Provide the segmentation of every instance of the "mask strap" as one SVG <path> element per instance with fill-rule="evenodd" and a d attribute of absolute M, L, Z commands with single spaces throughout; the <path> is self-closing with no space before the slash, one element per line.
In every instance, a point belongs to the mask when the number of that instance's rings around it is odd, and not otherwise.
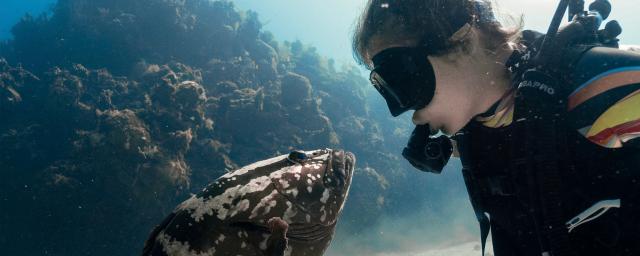
<path fill-rule="evenodd" d="M 472 26 L 470 23 L 465 23 L 465 25 L 464 25 L 452 35 L 449 39 L 449 41 L 454 42 L 462 41 L 463 39 L 467 37 L 467 35 L 471 32 Z"/>

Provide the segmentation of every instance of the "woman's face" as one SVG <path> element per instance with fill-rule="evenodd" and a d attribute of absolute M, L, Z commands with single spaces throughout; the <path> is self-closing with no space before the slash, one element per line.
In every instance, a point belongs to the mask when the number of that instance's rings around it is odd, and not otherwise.
<path fill-rule="evenodd" d="M 473 105 L 481 92 L 476 87 L 478 82 L 468 75 L 474 70 L 467 64 L 472 61 L 470 56 L 459 53 L 452 53 L 451 55 L 445 56 L 425 56 L 431 63 L 435 72 L 436 84 L 434 96 L 431 102 L 425 107 L 414 112 L 412 120 L 415 125 L 429 124 L 433 130 L 439 130 L 448 135 L 452 135 L 464 127 L 475 115 Z M 411 40 L 391 42 L 373 38 L 369 57 L 371 57 L 385 49 L 393 47 L 410 47 L 416 44 Z"/>

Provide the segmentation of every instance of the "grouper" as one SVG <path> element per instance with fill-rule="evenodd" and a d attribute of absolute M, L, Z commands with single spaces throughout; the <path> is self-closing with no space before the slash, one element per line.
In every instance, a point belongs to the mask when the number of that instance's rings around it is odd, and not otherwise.
<path fill-rule="evenodd" d="M 142 255 L 194 256 L 229 255 L 264 255 L 268 256 L 295 255 L 322 255 L 328 247 L 334 234 L 337 222 L 348 194 L 356 160 L 353 154 L 342 150 L 321 149 L 312 151 L 294 151 L 287 155 L 279 156 L 251 164 L 226 174 L 211 183 L 199 193 L 178 205 L 172 213 L 154 229 L 145 244 Z"/>

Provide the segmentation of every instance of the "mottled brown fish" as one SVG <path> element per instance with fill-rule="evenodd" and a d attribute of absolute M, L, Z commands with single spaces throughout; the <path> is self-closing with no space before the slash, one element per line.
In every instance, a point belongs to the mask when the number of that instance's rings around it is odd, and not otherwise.
<path fill-rule="evenodd" d="M 352 153 L 340 150 L 323 149 L 312 151 L 295 151 L 288 155 L 283 155 L 255 163 L 226 174 L 207 186 L 203 191 L 180 204 L 151 234 L 143 251 L 143 255 L 193 256 L 228 255 L 310 255 L 322 255 L 329 245 L 334 233 L 337 221 L 347 196 L 351 181 L 356 159 Z"/>

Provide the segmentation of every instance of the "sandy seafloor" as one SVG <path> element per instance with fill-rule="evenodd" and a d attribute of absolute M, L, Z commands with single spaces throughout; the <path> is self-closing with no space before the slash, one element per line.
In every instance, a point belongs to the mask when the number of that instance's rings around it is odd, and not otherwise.
<path fill-rule="evenodd" d="M 457 245 L 450 246 L 446 246 L 439 248 L 435 248 L 431 250 L 424 251 L 418 252 L 409 252 L 407 251 L 399 253 L 392 253 L 374 254 L 377 256 L 481 256 L 481 247 L 479 242 L 467 242 Z M 493 256 L 492 250 L 491 241 L 488 241 L 486 247 L 487 245 L 485 256 Z"/>

